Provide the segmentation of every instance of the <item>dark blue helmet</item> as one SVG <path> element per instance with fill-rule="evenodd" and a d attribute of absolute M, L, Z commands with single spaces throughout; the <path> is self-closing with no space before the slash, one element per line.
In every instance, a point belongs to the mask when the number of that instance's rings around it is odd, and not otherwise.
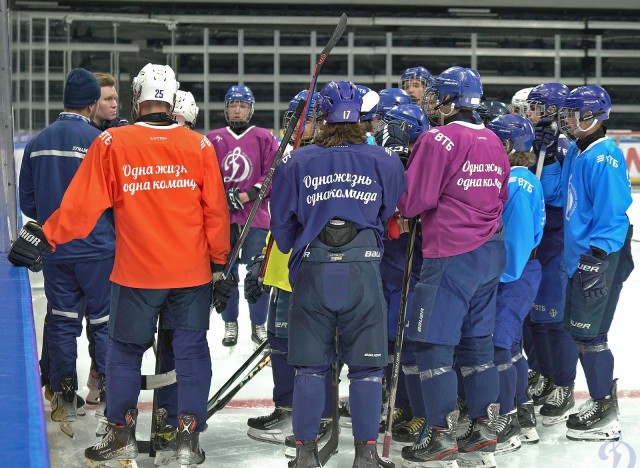
<path fill-rule="evenodd" d="M 609 119 L 611 104 L 610 98 L 606 90 L 600 86 L 592 85 L 587 85 L 576 88 L 570 92 L 564 103 L 563 107 L 560 111 L 560 124 L 562 132 L 570 138 L 575 139 L 577 130 L 587 131 L 593 127 L 597 121 L 604 121 Z M 580 123 L 585 121 L 593 120 L 592 124 L 585 129 Z"/>
<path fill-rule="evenodd" d="M 401 75 L 401 87 L 405 80 L 419 80 L 423 81 L 427 83 L 431 80 L 432 74 L 426 68 L 421 66 L 411 67 L 404 70 Z"/>
<path fill-rule="evenodd" d="M 287 128 L 292 117 L 301 99 L 307 100 L 308 90 L 302 90 L 293 97 L 289 102 L 288 109 L 284 112 L 282 124 L 283 129 Z M 312 100 L 308 103 L 308 107 L 307 118 L 316 120 L 317 116 L 317 105 L 318 93 L 314 92 L 312 96 Z"/>
<path fill-rule="evenodd" d="M 362 85 L 356 85 L 361 96 L 362 100 L 362 105 L 360 119 L 362 121 L 372 121 L 374 111 L 380 99 L 379 94 L 367 87 Z"/>
<path fill-rule="evenodd" d="M 503 143 L 506 141 L 510 142 L 509 151 L 521 151 L 530 152 L 531 150 L 534 138 L 534 130 L 530 121 L 521 115 L 513 114 L 503 114 L 490 121 L 487 127 L 497 135 Z"/>
<path fill-rule="evenodd" d="M 406 130 L 411 142 L 415 141 L 419 135 L 430 128 L 429 123 L 419 106 L 412 104 L 403 104 L 405 105 L 396 106 L 390 109 L 386 114 L 384 118 L 384 122 L 398 121 L 407 123 Z"/>
<path fill-rule="evenodd" d="M 243 126 L 248 124 L 253 114 L 254 110 L 255 99 L 253 94 L 249 87 L 240 85 L 230 87 L 225 95 L 225 117 L 229 126 Z M 239 119 L 229 115 L 229 105 L 235 102 L 241 102 L 249 104 L 249 111 L 247 119 Z"/>
<path fill-rule="evenodd" d="M 359 122 L 360 112 L 362 105 L 362 98 L 356 86 L 350 81 L 330 81 L 322 87 L 319 93 L 318 102 L 319 115 L 328 123 L 350 123 Z"/>
<path fill-rule="evenodd" d="M 402 105 L 411 104 L 411 98 L 406 92 L 398 88 L 386 88 L 379 92 L 380 99 L 374 110 L 374 114 L 384 118 L 385 115 L 392 107 Z"/>
<path fill-rule="evenodd" d="M 485 101 L 478 106 L 477 111 L 481 118 L 483 123 L 486 125 L 491 121 L 500 115 L 504 115 L 509 113 L 509 108 L 505 103 L 498 101 Z"/>
<path fill-rule="evenodd" d="M 532 88 L 527 97 L 527 106 L 526 110 L 527 116 L 534 124 L 544 117 L 555 117 L 569 95 L 569 88 L 561 83 L 553 82 L 541 84 Z"/>

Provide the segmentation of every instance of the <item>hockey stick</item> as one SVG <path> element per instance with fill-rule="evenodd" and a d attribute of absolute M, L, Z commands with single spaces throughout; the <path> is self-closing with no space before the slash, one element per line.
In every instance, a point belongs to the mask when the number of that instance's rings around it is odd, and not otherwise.
<path fill-rule="evenodd" d="M 224 408 L 239 391 L 261 370 L 271 361 L 270 353 L 267 353 L 257 365 L 231 390 L 223 397 L 218 400 L 211 399 L 207 406 L 207 419 L 220 410 Z"/>
<path fill-rule="evenodd" d="M 266 340 L 261 343 L 251 356 L 239 367 L 236 371 L 220 388 L 209 400 L 207 404 L 208 408 L 215 404 L 215 402 L 219 399 L 221 395 L 225 393 L 231 386 L 249 367 L 253 362 L 263 351 L 268 345 L 268 341 Z"/>
<path fill-rule="evenodd" d="M 319 458 L 322 465 L 325 465 L 332 456 L 338 452 L 338 447 L 340 430 L 339 421 L 339 379 L 340 369 L 338 361 L 339 351 L 339 335 L 336 329 L 335 343 L 336 347 L 336 362 L 332 364 L 332 411 L 331 434 L 329 439 L 325 445 L 319 451 Z"/>
<path fill-rule="evenodd" d="M 384 434 L 382 457 L 389 458 L 392 433 L 393 415 L 395 408 L 395 403 L 400 367 L 400 360 L 404 334 L 405 323 L 408 301 L 408 295 L 411 278 L 411 273 L 414 249 L 418 223 L 416 218 L 410 219 L 410 231 L 406 254 L 406 259 L 399 308 L 399 314 L 396 339 L 393 360 L 391 376 L 390 393 L 387 406 L 387 417 L 385 435 Z"/>
<path fill-rule="evenodd" d="M 253 204 L 250 212 L 239 236 L 228 258 L 224 273 L 224 278 L 227 278 L 231 273 L 233 267 L 238 258 L 240 250 L 246 239 L 249 233 L 249 230 L 257 214 L 259 207 L 266 196 L 266 192 L 270 187 L 275 169 L 280 162 L 287 145 L 295 129 L 295 127 L 306 105 L 306 101 L 302 98 L 297 106 L 291 119 L 286 129 L 285 133 L 272 162 L 268 172 L 263 181 L 256 199 Z M 219 302 L 214 300 L 213 307 L 219 307 Z"/>
<path fill-rule="evenodd" d="M 176 383 L 176 373 L 175 369 L 165 373 L 152 375 L 141 375 L 141 390 L 153 390 L 167 386 Z"/>
<path fill-rule="evenodd" d="M 347 22 L 347 15 L 343 13 L 331 37 L 325 46 L 316 62 L 308 91 L 308 98 L 303 113 L 303 117 L 300 123 L 294 144 L 294 148 L 298 148 L 301 137 L 304 131 L 304 124 L 308 115 L 309 109 L 309 104 L 312 100 L 313 93 L 315 91 L 318 75 L 322 66 L 328 55 L 335 46 L 342 36 L 346 28 Z"/>

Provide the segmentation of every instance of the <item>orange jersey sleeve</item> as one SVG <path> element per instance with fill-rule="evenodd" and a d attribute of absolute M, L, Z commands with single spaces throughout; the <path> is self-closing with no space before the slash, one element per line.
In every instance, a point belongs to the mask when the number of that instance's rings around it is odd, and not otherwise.
<path fill-rule="evenodd" d="M 134 125 L 110 129 L 95 140 L 65 194 L 60 209 L 53 214 L 43 227 L 47 239 L 54 245 L 87 235 L 104 209 L 113 206 L 116 232 L 116 255 L 111 280 L 123 286 L 154 289 L 186 287 L 204 284 L 211 280 L 210 262 L 224 264 L 229 250 L 229 212 L 214 149 L 202 135 L 177 125 L 159 126 L 140 123 Z"/>

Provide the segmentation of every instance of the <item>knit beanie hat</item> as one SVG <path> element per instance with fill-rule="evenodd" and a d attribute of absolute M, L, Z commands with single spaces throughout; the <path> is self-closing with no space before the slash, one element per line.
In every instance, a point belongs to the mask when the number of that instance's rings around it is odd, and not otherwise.
<path fill-rule="evenodd" d="M 101 96 L 101 89 L 97 80 L 93 74 L 85 69 L 81 68 L 74 68 L 68 75 L 65 83 L 63 101 L 64 107 L 71 108 L 84 108 L 98 101 Z"/>

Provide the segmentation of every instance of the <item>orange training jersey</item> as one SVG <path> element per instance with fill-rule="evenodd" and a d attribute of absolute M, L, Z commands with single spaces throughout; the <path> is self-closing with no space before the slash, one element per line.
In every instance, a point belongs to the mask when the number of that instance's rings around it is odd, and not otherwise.
<path fill-rule="evenodd" d="M 178 125 L 156 126 L 144 123 L 113 128 L 102 133 L 92 144 L 64 196 L 60 207 L 43 226 L 46 237 L 53 246 L 87 236 L 104 210 L 113 206 L 116 232 L 116 255 L 111 280 L 122 286 L 150 289 L 180 288 L 205 284 L 212 279 L 210 263 L 224 264 L 229 250 L 229 213 L 222 181 L 214 149 L 204 136 Z"/>

